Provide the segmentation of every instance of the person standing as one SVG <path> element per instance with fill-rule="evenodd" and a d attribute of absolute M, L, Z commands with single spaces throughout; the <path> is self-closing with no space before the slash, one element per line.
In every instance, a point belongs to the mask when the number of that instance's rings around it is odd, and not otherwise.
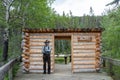
<path fill-rule="evenodd" d="M 47 40 L 44 42 L 45 44 L 42 49 L 43 57 L 43 67 L 44 71 L 43 74 L 46 74 L 46 64 L 48 64 L 48 74 L 52 73 L 51 72 L 51 58 L 50 60 L 51 47 L 49 45 L 50 41 Z"/>

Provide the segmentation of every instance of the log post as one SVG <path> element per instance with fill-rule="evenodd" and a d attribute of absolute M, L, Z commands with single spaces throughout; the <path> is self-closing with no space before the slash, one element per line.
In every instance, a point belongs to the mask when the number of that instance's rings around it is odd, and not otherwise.
<path fill-rule="evenodd" d="M 110 59 L 109 64 L 109 72 L 110 76 L 113 76 L 113 65 Z"/>
<path fill-rule="evenodd" d="M 71 62 L 71 54 L 69 57 L 69 62 Z"/>
<path fill-rule="evenodd" d="M 103 67 L 106 67 L 106 62 L 104 58 L 103 61 Z"/>
<path fill-rule="evenodd" d="M 13 80 L 13 68 L 11 67 L 8 73 L 9 79 L 9 80 Z"/>
<path fill-rule="evenodd" d="M 64 56 L 65 64 L 67 64 L 67 56 L 66 55 Z"/>
<path fill-rule="evenodd" d="M 3 58 L 3 61 L 6 61 L 8 58 L 8 34 L 6 30 L 4 34 L 3 35 L 4 41 L 3 52 L 3 56 L 2 54 Z"/>

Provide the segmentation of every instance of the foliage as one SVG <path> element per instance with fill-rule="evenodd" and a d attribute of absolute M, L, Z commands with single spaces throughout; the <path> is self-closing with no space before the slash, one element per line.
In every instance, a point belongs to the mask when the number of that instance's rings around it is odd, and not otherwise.
<path fill-rule="evenodd" d="M 9 22 L 8 20 L 9 30 L 9 49 L 8 51 L 9 55 L 9 59 L 10 59 L 17 56 L 21 54 L 21 33 L 22 35 L 21 31 L 23 27 L 27 27 L 34 28 L 38 27 L 41 28 L 46 28 L 47 26 L 51 27 L 55 26 L 54 25 L 52 21 L 54 21 L 54 16 L 53 18 L 54 12 L 50 7 L 51 4 L 54 0 L 25 0 L 26 1 L 20 0 L 11 0 L 13 1 L 11 5 L 10 4 L 9 14 L 9 18 L 8 16 Z M 0 47 L 0 58 L 2 55 L 1 53 L 4 51 L 2 51 L 3 47 L 3 38 L 4 28 L 6 28 L 7 27 L 6 22 L 6 7 L 3 3 L 4 0 L 0 1 L 0 10 L 3 10 L 1 11 L 0 12 L 0 31 L 1 29 L 0 34 L 1 34 L 0 37 L 1 44 Z"/>
<path fill-rule="evenodd" d="M 109 57 L 113 58 L 120 59 L 120 42 L 119 44 L 120 36 L 120 19 L 119 21 L 120 17 L 120 6 L 117 6 L 119 7 L 113 9 L 106 14 L 108 15 L 104 15 L 101 23 L 102 27 L 106 28 L 105 29 L 105 32 L 104 30 L 102 38 L 103 44 L 102 42 L 103 48 L 103 55 Z M 113 66 L 113 76 L 111 76 L 115 79 L 113 80 L 119 80 L 120 78 L 120 74 L 119 76 L 120 72 L 120 67 L 118 66 Z M 108 70 L 106 70 L 109 74 L 109 67 L 105 68 Z"/>
<path fill-rule="evenodd" d="M 105 31 L 103 33 L 103 51 L 104 55 L 106 55 L 113 58 L 117 58 L 120 59 L 119 55 L 120 57 L 120 45 L 119 41 L 120 37 L 120 19 L 119 21 L 120 17 L 120 7 L 116 9 L 111 11 L 112 12 L 108 13 L 108 15 L 103 16 L 102 25 L 105 29 Z"/>
<path fill-rule="evenodd" d="M 106 6 L 112 5 L 115 4 L 117 5 L 115 6 L 119 5 L 120 0 L 113 0 L 113 1 L 107 4 Z"/>
<path fill-rule="evenodd" d="M 65 54 L 70 54 L 71 52 L 71 44 L 70 40 L 55 40 L 55 54 L 62 54 L 60 53 Z"/>

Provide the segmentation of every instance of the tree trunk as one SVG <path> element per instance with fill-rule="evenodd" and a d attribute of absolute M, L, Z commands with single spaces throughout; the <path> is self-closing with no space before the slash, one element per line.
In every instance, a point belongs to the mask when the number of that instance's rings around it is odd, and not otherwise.
<path fill-rule="evenodd" d="M 4 39 L 3 52 L 3 61 L 6 61 L 8 57 L 8 37 L 6 33 L 4 33 Z"/>

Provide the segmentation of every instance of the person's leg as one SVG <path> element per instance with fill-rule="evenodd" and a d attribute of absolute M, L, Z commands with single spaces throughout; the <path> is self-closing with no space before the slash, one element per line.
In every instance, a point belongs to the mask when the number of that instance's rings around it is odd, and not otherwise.
<path fill-rule="evenodd" d="M 50 74 L 51 70 L 51 63 L 50 54 L 48 54 L 48 74 Z"/>
<path fill-rule="evenodd" d="M 44 53 L 43 58 L 43 68 L 44 72 L 42 73 L 46 74 L 46 55 Z"/>

